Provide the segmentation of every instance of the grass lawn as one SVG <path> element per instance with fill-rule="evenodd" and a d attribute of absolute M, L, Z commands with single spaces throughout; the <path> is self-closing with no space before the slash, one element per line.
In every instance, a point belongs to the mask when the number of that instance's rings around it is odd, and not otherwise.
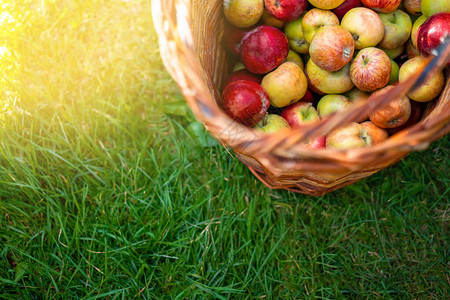
<path fill-rule="evenodd" d="M 313 197 L 265 188 L 231 153 L 219 145 L 201 146 L 194 137 L 196 131 L 179 91 L 161 63 L 151 17 L 149 0 L 30 0 L 16 1 L 0 1 L 0 178 L 0 299 L 130 299 L 258 299 L 353 298 L 444 299 L 449 293 L 449 158 L 450 140 L 448 136 L 431 144 L 427 151 L 413 153 L 401 162 L 357 183 L 322 197 Z"/>

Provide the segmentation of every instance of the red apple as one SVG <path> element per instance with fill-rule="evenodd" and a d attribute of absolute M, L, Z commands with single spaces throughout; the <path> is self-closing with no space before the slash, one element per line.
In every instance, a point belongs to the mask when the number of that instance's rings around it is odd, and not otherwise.
<path fill-rule="evenodd" d="M 266 25 L 260 25 L 246 34 L 241 42 L 241 60 L 245 66 L 250 72 L 258 74 L 264 74 L 274 69 L 286 60 L 289 50 L 288 40 L 282 31 L 274 27 Z"/>
<path fill-rule="evenodd" d="M 348 11 L 354 8 L 363 6 L 360 0 L 346 0 L 340 5 L 334 9 L 332 10 L 339 19 L 341 20 Z"/>
<path fill-rule="evenodd" d="M 402 1 L 403 0 L 361 0 L 364 6 L 372 9 L 378 12 L 387 13 L 396 10 Z"/>
<path fill-rule="evenodd" d="M 372 142 L 370 137 L 366 129 L 362 125 L 355 122 L 351 122 L 351 123 L 335 129 L 328 134 L 326 141 L 326 148 L 333 149 L 345 149 L 366 147 L 371 146 Z"/>
<path fill-rule="evenodd" d="M 309 51 L 311 59 L 317 66 L 327 71 L 337 71 L 350 62 L 353 56 L 354 48 L 354 41 L 350 32 L 339 25 L 333 25 L 329 26 L 325 26 L 319 29 L 314 35 L 310 45 Z"/>
<path fill-rule="evenodd" d="M 422 112 L 422 102 L 418 102 L 411 100 L 410 99 L 411 109 L 411 113 L 406 123 L 398 127 L 392 128 L 388 128 L 387 130 L 390 136 L 396 133 L 412 126 L 419 122 L 421 120 Z"/>
<path fill-rule="evenodd" d="M 386 53 L 379 49 L 374 47 L 368 47 L 360 50 L 350 66 L 350 76 L 352 81 L 357 88 L 363 91 L 374 91 L 385 86 L 389 81 L 391 74 L 391 62 Z"/>
<path fill-rule="evenodd" d="M 316 101 L 313 95 L 309 89 L 308 88 L 305 94 L 298 102 L 305 102 L 314 104 Z"/>
<path fill-rule="evenodd" d="M 361 124 L 367 131 L 372 141 L 372 145 L 375 145 L 380 143 L 388 138 L 388 131 L 375 125 L 370 121 L 366 121 L 362 123 Z"/>
<path fill-rule="evenodd" d="M 267 10 L 271 15 L 280 20 L 285 21 L 292 21 L 300 17 L 300 16 L 306 9 L 308 5 L 308 0 L 264 0 L 265 6 Z"/>
<path fill-rule="evenodd" d="M 224 34 L 225 44 L 228 50 L 232 53 L 236 55 L 240 55 L 241 47 L 241 40 L 250 29 L 249 30 L 241 29 L 232 25 L 227 25 L 229 26 L 226 26 Z"/>
<path fill-rule="evenodd" d="M 428 55 L 432 54 L 432 50 L 444 42 L 445 39 L 450 39 L 450 13 L 446 12 L 442 12 L 433 15 L 430 17 L 419 27 L 417 39 L 417 45 L 419 52 L 424 55 Z"/>
<path fill-rule="evenodd" d="M 380 107 L 376 107 L 373 111 L 370 112 L 369 117 L 370 121 L 377 126 L 383 128 L 393 128 L 398 127 L 406 123 L 411 113 L 411 106 L 409 98 L 405 95 L 400 97 L 393 99 L 386 104 Z M 368 99 L 369 103 L 376 95 L 384 94 L 388 95 L 390 90 L 394 88 L 394 86 L 390 85 L 373 93 Z"/>
<path fill-rule="evenodd" d="M 315 138 L 314 138 L 305 142 L 303 145 L 305 148 L 312 149 L 321 149 L 326 148 L 326 136 L 320 136 Z"/>
<path fill-rule="evenodd" d="M 286 107 L 282 110 L 281 115 L 289 124 L 293 128 L 300 127 L 300 126 L 308 123 L 315 122 L 320 120 L 318 114 L 316 110 L 311 103 L 301 102 L 297 102 Z"/>
<path fill-rule="evenodd" d="M 252 126 L 256 125 L 264 116 L 268 109 L 270 104 L 269 97 L 265 90 L 259 84 L 252 81 L 244 80 L 239 80 L 233 82 L 226 86 L 222 94 L 222 106 L 231 118 L 245 125 Z"/>
<path fill-rule="evenodd" d="M 239 80 L 247 80 L 255 82 L 259 84 L 261 84 L 262 78 L 262 76 L 258 74 L 254 74 L 245 69 L 241 69 L 230 74 L 230 75 L 227 79 L 224 84 L 224 86 L 226 86 L 230 83 Z"/>

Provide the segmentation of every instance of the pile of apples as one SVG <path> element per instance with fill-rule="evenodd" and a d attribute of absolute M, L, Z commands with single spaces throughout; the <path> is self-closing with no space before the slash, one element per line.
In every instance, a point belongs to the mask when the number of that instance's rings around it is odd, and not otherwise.
<path fill-rule="evenodd" d="M 304 125 L 327 118 L 336 113 L 350 108 L 357 101 L 370 101 L 375 94 L 386 93 L 396 84 L 405 80 L 419 69 L 425 61 L 425 56 L 432 54 L 434 49 L 450 37 L 450 0 L 239 0 L 223 0 L 224 14 L 229 23 L 225 32 L 225 42 L 227 47 L 239 60 L 225 83 L 221 106 L 234 120 L 270 134 L 286 128 L 300 128 Z M 418 122 L 422 116 L 423 104 L 438 97 L 444 86 L 444 73 L 442 70 L 419 88 L 372 111 L 367 118 L 346 125 L 331 131 L 328 135 L 305 142 L 305 146 L 314 149 L 324 148 L 345 149 L 375 145 L 385 140 L 391 135 Z"/>

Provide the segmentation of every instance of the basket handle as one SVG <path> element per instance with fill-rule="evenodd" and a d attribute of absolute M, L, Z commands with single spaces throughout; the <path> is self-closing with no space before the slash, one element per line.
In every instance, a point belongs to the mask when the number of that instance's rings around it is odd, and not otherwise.
<path fill-rule="evenodd" d="M 444 41 L 435 51 L 436 56 L 431 56 L 427 57 L 427 63 L 423 65 L 421 69 L 410 77 L 405 81 L 394 86 L 394 88 L 387 94 L 384 93 L 373 96 L 370 102 L 366 101 L 362 103 L 357 104 L 350 109 L 334 115 L 324 120 L 303 126 L 297 129 L 297 133 L 288 138 L 284 135 L 278 135 L 278 137 L 274 137 L 262 139 L 260 144 L 257 142 L 250 145 L 251 149 L 247 148 L 248 151 L 261 151 L 265 152 L 269 150 L 284 147 L 300 146 L 307 140 L 320 136 L 324 136 L 334 129 L 359 119 L 363 116 L 368 116 L 368 112 L 386 104 L 398 97 L 418 88 L 423 82 L 428 80 L 438 72 L 442 70 L 450 60 L 450 38 L 446 38 Z M 445 119 L 448 121 L 450 117 L 450 110 L 443 111 L 446 115 Z"/>

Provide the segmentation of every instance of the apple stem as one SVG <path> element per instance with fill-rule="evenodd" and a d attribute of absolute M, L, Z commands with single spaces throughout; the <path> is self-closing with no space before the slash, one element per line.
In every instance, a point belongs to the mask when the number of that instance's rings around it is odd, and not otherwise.
<path fill-rule="evenodd" d="M 353 34 L 352 35 L 352 36 L 355 42 L 356 41 L 359 39 L 359 35 L 355 33 Z"/>
<path fill-rule="evenodd" d="M 366 56 L 366 55 L 363 54 L 361 57 L 365 65 L 366 64 L 367 64 L 369 60 L 368 59 Z"/>

